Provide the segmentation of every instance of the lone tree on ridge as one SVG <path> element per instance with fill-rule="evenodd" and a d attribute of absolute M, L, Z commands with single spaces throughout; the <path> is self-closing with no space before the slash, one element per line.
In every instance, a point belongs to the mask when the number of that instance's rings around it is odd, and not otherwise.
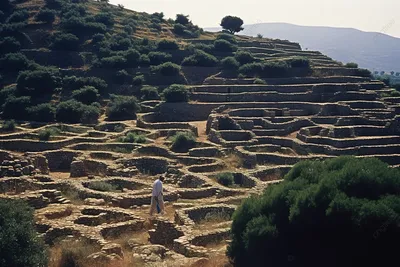
<path fill-rule="evenodd" d="M 234 34 L 243 30 L 244 29 L 242 26 L 244 22 L 243 21 L 241 18 L 233 16 L 227 16 L 223 18 L 220 25 L 221 27 L 222 25 L 223 29 L 228 31 L 232 34 Z"/>

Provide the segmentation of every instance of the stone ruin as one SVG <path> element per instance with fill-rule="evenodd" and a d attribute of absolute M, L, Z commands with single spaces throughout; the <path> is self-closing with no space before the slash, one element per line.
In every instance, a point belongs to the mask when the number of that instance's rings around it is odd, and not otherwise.
<path fill-rule="evenodd" d="M 36 227 L 50 246 L 61 239 L 83 239 L 97 245 L 99 251 L 90 256 L 94 260 L 118 261 L 130 254 L 150 267 L 162 262 L 184 266 L 203 264 L 213 255 L 223 255 L 230 238 L 230 226 L 232 214 L 241 201 L 252 194 L 260 194 L 268 185 L 280 182 L 293 165 L 302 160 L 321 159 L 343 155 L 354 155 L 358 157 L 376 157 L 394 166 L 400 166 L 400 97 L 381 98 L 381 94 L 389 90 L 382 82 L 358 76 L 354 69 L 348 69 L 318 52 L 304 51 L 296 44 L 275 41 L 256 42 L 250 39 L 243 39 L 238 43 L 242 50 L 250 51 L 258 58 L 302 56 L 310 59 L 315 74 L 308 77 L 265 79 L 265 84 L 255 84 L 253 79 L 228 79 L 215 75 L 190 86 L 190 98 L 193 102 L 172 104 L 155 101 L 144 103 L 144 113 L 139 113 L 137 121 L 104 122 L 93 127 L 73 125 L 52 125 L 63 130 L 57 137 L 48 141 L 39 141 L 36 136 L 39 130 L 48 126 L 33 128 L 28 124 L 21 125 L 17 133 L 0 133 L 0 198 L 22 198 L 36 209 Z M 167 215 L 163 217 L 148 218 L 152 182 L 160 175 L 165 176 L 164 191 Z M 198 137 L 197 145 L 186 153 L 176 153 L 170 150 L 169 136 L 182 131 L 191 132 Z M 148 141 L 144 144 L 122 143 L 119 138 L 130 132 L 142 133 Z M 229 188 L 217 182 L 217 174 L 230 171 L 234 176 L 235 184 Z M 120 242 L 128 235 L 129 250 Z"/>

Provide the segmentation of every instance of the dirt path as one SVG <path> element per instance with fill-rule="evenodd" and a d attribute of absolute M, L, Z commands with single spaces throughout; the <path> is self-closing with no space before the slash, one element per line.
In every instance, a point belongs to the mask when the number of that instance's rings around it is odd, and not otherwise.
<path fill-rule="evenodd" d="M 206 130 L 207 121 L 196 121 L 194 122 L 190 122 L 189 121 L 190 125 L 197 127 L 198 131 L 198 136 L 199 134 L 198 141 L 203 142 L 207 141 L 207 137 Z"/>

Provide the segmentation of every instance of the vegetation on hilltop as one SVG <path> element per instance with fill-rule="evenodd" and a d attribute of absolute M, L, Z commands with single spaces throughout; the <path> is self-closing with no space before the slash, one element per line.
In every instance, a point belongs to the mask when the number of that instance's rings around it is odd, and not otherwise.
<path fill-rule="evenodd" d="M 304 161 L 295 165 L 280 184 L 268 187 L 262 196 L 255 196 L 248 199 L 240 206 L 233 216 L 232 231 L 232 242 L 228 249 L 228 254 L 236 266 L 260 266 L 267 262 L 272 266 L 384 266 L 396 261 L 396 247 L 392 245 L 400 238 L 399 218 L 400 210 L 400 169 L 392 168 L 377 159 L 371 158 L 358 159 L 353 157 L 339 157 L 323 161 Z"/>

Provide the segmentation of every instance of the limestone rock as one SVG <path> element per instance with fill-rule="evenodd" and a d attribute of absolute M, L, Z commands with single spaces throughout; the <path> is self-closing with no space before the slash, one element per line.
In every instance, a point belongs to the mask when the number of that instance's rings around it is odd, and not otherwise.
<path fill-rule="evenodd" d="M 87 175 L 85 169 L 84 163 L 83 161 L 77 160 L 78 161 L 73 161 L 71 164 L 70 173 L 70 177 L 82 177 Z"/>

